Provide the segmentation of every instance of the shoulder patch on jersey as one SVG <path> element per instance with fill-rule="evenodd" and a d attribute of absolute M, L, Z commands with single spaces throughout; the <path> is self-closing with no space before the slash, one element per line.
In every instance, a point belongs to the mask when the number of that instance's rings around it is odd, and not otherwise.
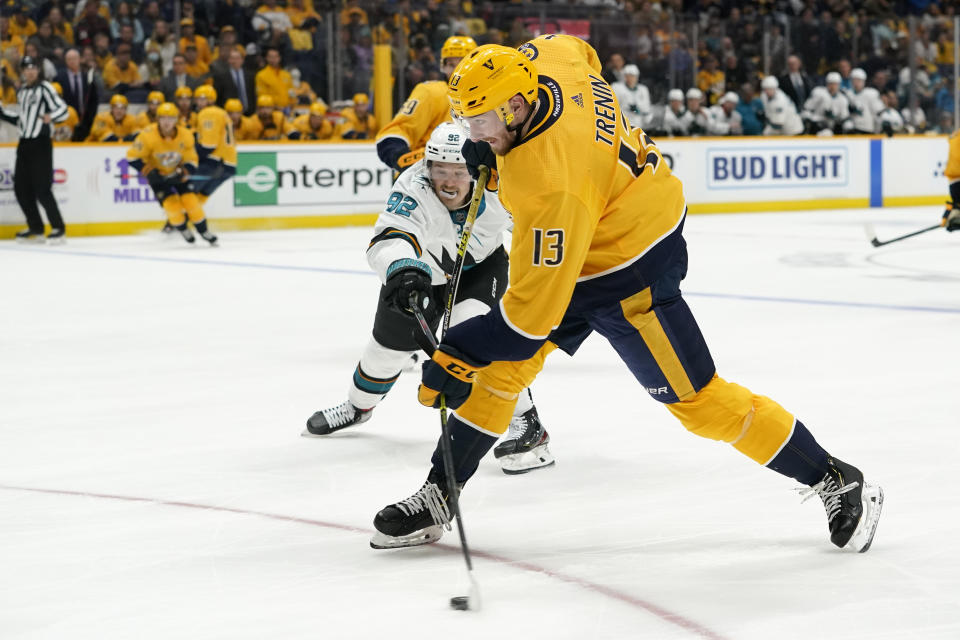
<path fill-rule="evenodd" d="M 514 146 L 518 146 L 534 138 L 544 132 L 558 120 L 563 110 L 563 97 L 559 84 L 550 77 L 543 75 L 538 76 L 538 94 L 537 98 L 538 106 L 532 117 L 533 123 L 527 136 L 517 142 Z"/>
<path fill-rule="evenodd" d="M 519 47 L 518 50 L 526 57 L 531 61 L 535 60 L 538 56 L 539 52 L 536 46 L 529 42 L 527 42 Z"/>
<path fill-rule="evenodd" d="M 574 103 L 582 109 L 584 105 L 582 91 L 571 98 Z"/>

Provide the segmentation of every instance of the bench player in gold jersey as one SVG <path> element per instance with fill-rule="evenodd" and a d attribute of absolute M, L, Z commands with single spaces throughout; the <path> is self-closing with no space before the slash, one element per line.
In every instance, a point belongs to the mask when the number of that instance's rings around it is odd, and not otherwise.
<path fill-rule="evenodd" d="M 882 504 L 882 490 L 864 483 L 862 472 L 825 452 L 802 422 L 772 400 L 719 377 L 705 340 L 678 287 L 687 270 L 687 252 L 682 233 L 686 210 L 682 186 L 651 139 L 640 129 L 631 128 L 602 72 L 595 51 L 584 41 L 565 35 L 536 37 L 518 50 L 491 44 L 477 49 L 461 62 L 450 80 L 448 94 L 456 119 L 470 131 L 463 152 L 467 164 L 497 166 L 501 200 L 514 218 L 508 287 L 497 308 L 452 327 L 423 370 L 420 403 L 434 407 L 441 392 L 454 410 L 449 419 L 456 483 L 461 486 L 474 474 L 480 460 L 506 428 L 518 393 L 536 377 L 549 353 L 558 348 L 572 355 L 594 330 L 607 339 L 647 393 L 662 404 L 693 434 L 727 443 L 756 462 L 808 486 L 802 493 L 823 499 L 832 543 L 863 552 L 870 547 Z M 379 533 L 399 546 L 423 541 L 423 532 L 444 526 L 446 483 L 438 447 L 426 482 L 414 496 L 380 510 L 373 523 Z"/>
<path fill-rule="evenodd" d="M 383 163 L 400 173 L 423 157 L 423 150 L 432 133 L 440 123 L 450 120 L 450 109 L 446 94 L 446 81 L 423 81 L 416 85 L 407 99 L 394 117 L 376 136 L 377 154 Z M 465 55 L 477 47 L 475 41 L 468 36 L 451 36 L 445 41 L 441 49 L 441 68 L 447 79 Z"/>
<path fill-rule="evenodd" d="M 208 85 L 202 85 L 195 90 L 194 99 L 197 107 L 196 128 L 197 149 L 199 164 L 196 178 L 207 178 L 200 181 L 197 190 L 197 198 L 203 205 L 217 188 L 236 174 L 237 152 L 233 124 L 227 112 L 216 105 L 217 94 L 214 88 Z"/>
<path fill-rule="evenodd" d="M 86 141 L 91 142 L 107 142 L 132 141 L 138 132 L 135 117 L 127 112 L 128 101 L 125 96 L 117 94 L 110 98 L 110 106 L 109 110 L 97 114 L 91 127 L 91 131 Z"/>
<path fill-rule="evenodd" d="M 151 124 L 155 123 L 157 118 L 157 110 L 161 104 L 165 101 L 164 94 L 160 91 L 152 91 L 147 95 L 146 108 L 136 116 L 136 120 L 138 131 L 144 129 Z"/>
<path fill-rule="evenodd" d="M 173 103 L 164 103 L 158 109 L 158 122 L 148 127 L 137 136 L 127 153 L 127 160 L 142 175 L 146 177 L 158 201 L 165 212 L 171 225 L 178 230 L 189 244 L 196 240 L 187 225 L 188 218 L 202 238 L 215 246 L 218 238 L 209 231 L 203 208 L 197 197 L 195 182 L 189 178 L 197 172 L 198 161 L 193 132 L 177 123 L 181 113 Z"/>

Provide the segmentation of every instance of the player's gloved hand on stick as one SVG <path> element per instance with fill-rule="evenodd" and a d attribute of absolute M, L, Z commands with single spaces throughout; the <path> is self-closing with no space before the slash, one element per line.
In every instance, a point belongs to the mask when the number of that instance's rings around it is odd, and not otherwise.
<path fill-rule="evenodd" d="M 435 303 L 432 298 L 431 270 L 427 264 L 413 259 L 402 259 L 394 262 L 388 267 L 386 284 L 382 296 L 384 300 L 389 306 L 409 315 L 413 314 L 411 307 L 411 295 L 415 295 L 421 311 L 425 313 Z"/>
<path fill-rule="evenodd" d="M 496 168 L 496 157 L 489 144 L 485 141 L 474 142 L 473 140 L 467 139 L 464 143 L 461 152 L 468 170 L 470 174 L 475 180 L 479 178 L 479 165 L 485 165 L 491 169 L 490 177 L 486 187 L 487 190 L 493 191 L 497 190 L 498 180 Z"/>
<path fill-rule="evenodd" d="M 425 406 L 439 408 L 439 395 L 444 394 L 447 407 L 455 409 L 464 403 L 471 392 L 476 373 L 487 365 L 474 362 L 455 348 L 442 343 L 435 351 L 430 360 L 424 363 L 422 373 L 422 380 L 418 390 L 418 401 Z"/>

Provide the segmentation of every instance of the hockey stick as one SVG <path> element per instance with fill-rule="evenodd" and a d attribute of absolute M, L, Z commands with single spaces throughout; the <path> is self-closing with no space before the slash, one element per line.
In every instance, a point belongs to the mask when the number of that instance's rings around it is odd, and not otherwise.
<path fill-rule="evenodd" d="M 470 588 L 469 595 L 456 597 L 450 599 L 450 606 L 456 609 L 480 610 L 481 606 L 479 586 L 473 572 L 472 560 L 464 529 L 459 503 L 449 428 L 447 422 L 447 411 L 445 395 L 441 393 L 440 398 L 441 433 L 440 446 L 451 511 L 456 518 L 461 547 L 466 565 Z M 490 169 L 484 165 L 479 165 L 479 177 L 475 185 L 461 235 L 444 310 L 444 315 L 441 333 L 441 341 L 447 332 L 459 283 L 468 243 L 490 173 Z M 414 295 L 410 301 L 414 315 L 428 343 L 430 356 L 438 345 L 436 339 L 425 318 Z"/>
<path fill-rule="evenodd" d="M 872 224 L 865 224 L 865 231 L 870 242 L 873 247 L 879 247 L 912 237 L 937 229 L 942 228 L 942 224 L 938 223 L 901 236 L 895 237 L 891 239 L 883 241 L 878 240 Z"/>

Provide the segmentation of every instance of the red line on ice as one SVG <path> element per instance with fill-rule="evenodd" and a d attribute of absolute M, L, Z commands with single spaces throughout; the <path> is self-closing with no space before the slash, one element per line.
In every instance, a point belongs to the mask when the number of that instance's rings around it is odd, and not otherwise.
<path fill-rule="evenodd" d="M 668 623 L 672 624 L 703 638 L 714 640 L 727 640 L 724 636 L 690 619 L 643 599 L 602 584 L 548 569 L 538 565 L 471 548 L 472 555 L 493 562 L 535 573 L 589 590 L 645 611 Z M 142 497 L 57 489 L 51 489 L 6 485 L 0 485 L 0 489 L 137 502 L 187 508 L 258 516 L 281 521 L 291 522 L 368 535 L 371 530 L 335 523 L 286 515 L 236 508 L 179 501 L 173 501 Z M 452 552 L 460 552 L 459 546 L 434 544 L 434 548 L 439 547 Z"/>

